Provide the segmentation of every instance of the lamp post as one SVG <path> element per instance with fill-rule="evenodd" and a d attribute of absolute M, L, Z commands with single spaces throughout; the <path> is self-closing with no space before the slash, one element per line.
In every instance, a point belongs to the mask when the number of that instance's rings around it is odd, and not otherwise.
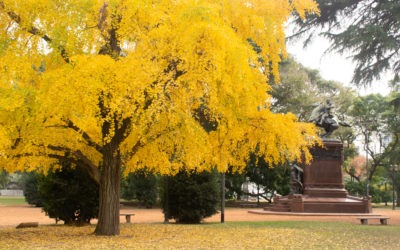
<path fill-rule="evenodd" d="M 388 205 L 387 190 L 387 180 L 385 177 L 385 183 L 384 181 L 385 187 L 385 207 L 389 206 Z"/>
<path fill-rule="evenodd" d="M 365 164 L 366 170 L 366 196 L 368 199 L 369 195 L 369 177 L 368 160 L 368 132 L 367 130 L 365 137 L 365 144 L 366 160 L 366 166 Z"/>
<path fill-rule="evenodd" d="M 261 177 L 260 174 L 260 170 L 258 166 L 255 171 L 256 171 L 257 179 L 256 177 L 257 181 L 257 207 L 261 206 L 260 205 L 260 192 L 259 194 L 260 186 L 260 181 Z"/>
<path fill-rule="evenodd" d="M 221 175 L 221 215 L 220 222 L 223 223 L 225 222 L 225 173 L 224 171 Z"/>
<path fill-rule="evenodd" d="M 396 164 L 392 164 L 391 166 L 392 176 L 392 210 L 395 210 L 396 208 L 396 174 L 398 170 L 398 166 Z"/>
<path fill-rule="evenodd" d="M 369 100 L 366 104 L 366 110 L 365 114 L 367 114 L 367 116 L 363 116 L 362 120 L 360 122 L 359 126 L 361 126 L 362 133 L 364 133 L 365 137 L 365 143 L 366 165 L 366 184 L 365 189 L 366 197 L 369 198 L 369 185 L 370 187 L 369 178 L 369 165 L 368 167 L 369 161 L 368 163 L 369 140 L 372 138 L 369 138 L 371 132 L 374 132 L 379 124 L 379 115 L 373 107 L 374 102 L 373 100 Z"/>
<path fill-rule="evenodd" d="M 166 174 L 164 178 L 165 180 L 165 190 L 164 194 L 165 202 L 164 222 L 164 224 L 168 224 L 169 222 L 169 199 L 168 188 L 169 190 L 168 184 L 168 180 L 169 178 Z"/>

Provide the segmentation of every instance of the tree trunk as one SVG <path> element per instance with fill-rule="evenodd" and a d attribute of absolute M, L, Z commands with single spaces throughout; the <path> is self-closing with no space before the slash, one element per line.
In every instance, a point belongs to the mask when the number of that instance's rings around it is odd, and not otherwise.
<path fill-rule="evenodd" d="M 120 182 L 121 162 L 119 153 L 114 155 L 110 152 L 111 153 L 105 153 L 103 157 L 103 167 L 101 171 L 99 199 L 99 212 L 98 223 L 94 233 L 97 235 L 107 235 L 105 236 L 120 235 L 120 222 L 119 218 L 120 200 Z"/>

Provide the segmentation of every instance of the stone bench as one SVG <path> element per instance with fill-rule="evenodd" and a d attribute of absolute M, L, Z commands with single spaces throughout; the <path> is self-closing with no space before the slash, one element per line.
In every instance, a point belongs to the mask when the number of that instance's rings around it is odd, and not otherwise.
<path fill-rule="evenodd" d="M 120 216 L 125 216 L 126 220 L 126 223 L 130 223 L 131 221 L 131 216 L 133 216 L 136 214 L 132 213 L 120 213 Z"/>
<path fill-rule="evenodd" d="M 391 218 L 387 217 L 383 217 L 379 216 L 377 217 L 373 217 L 369 216 L 371 217 L 365 216 L 367 217 L 362 217 L 356 218 L 360 220 L 361 224 L 366 225 L 368 225 L 368 220 L 380 220 L 380 223 L 383 225 L 388 225 L 387 220 Z"/>

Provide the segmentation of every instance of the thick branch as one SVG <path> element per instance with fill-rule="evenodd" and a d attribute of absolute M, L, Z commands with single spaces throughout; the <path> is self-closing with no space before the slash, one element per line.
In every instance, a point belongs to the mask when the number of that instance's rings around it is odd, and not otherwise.
<path fill-rule="evenodd" d="M 366 177 L 370 180 L 371 180 L 378 166 L 380 166 L 383 161 L 387 158 L 387 156 L 394 152 L 397 148 L 399 138 L 396 134 L 394 137 L 394 140 L 389 147 L 386 148 L 382 154 L 379 154 L 376 156 L 371 148 L 367 147 L 367 150 L 372 159 L 373 165 L 372 163 L 371 168 L 369 172 L 369 176 Z"/>
<path fill-rule="evenodd" d="M 142 139 L 143 138 L 139 138 L 135 144 L 127 154 L 126 153 L 124 158 L 126 162 L 127 161 L 135 155 L 135 154 L 140 148 L 145 146 L 145 144 Z M 161 137 L 163 135 L 164 135 L 173 130 L 172 128 L 166 128 L 166 129 L 146 139 L 147 143 L 150 143 Z M 149 127 L 148 130 L 150 130 Z"/>
<path fill-rule="evenodd" d="M 100 174 L 98 169 L 96 165 L 79 150 L 75 151 L 65 147 L 50 145 L 46 146 L 52 150 L 62 152 L 69 152 L 75 158 L 54 154 L 48 154 L 49 157 L 61 160 L 62 159 L 67 159 L 74 164 L 82 166 L 86 168 L 91 178 L 98 183 L 100 182 Z"/>
<path fill-rule="evenodd" d="M 351 177 L 357 180 L 357 182 L 360 182 L 360 176 L 355 175 L 355 173 L 353 171 L 349 170 L 349 168 L 345 165 L 343 168 L 346 174 L 347 174 Z"/>
<path fill-rule="evenodd" d="M 122 123 L 121 127 L 120 127 L 115 131 L 115 135 L 111 141 L 111 145 L 115 145 L 115 150 L 117 150 L 124 140 L 128 137 L 131 127 L 131 118 L 128 117 L 123 120 Z"/>
<path fill-rule="evenodd" d="M 79 159 L 76 159 L 55 154 L 48 154 L 47 156 L 51 158 L 59 160 L 59 161 L 66 160 L 76 165 L 78 165 L 85 168 L 92 180 L 93 179 L 98 185 L 100 182 L 100 174 L 97 168 L 94 169 L 90 166 L 92 165 L 87 165 L 86 162 L 83 161 Z"/>
<path fill-rule="evenodd" d="M 78 159 L 78 163 L 81 163 L 78 165 L 82 165 L 85 166 L 89 174 L 94 181 L 99 184 L 100 182 L 100 174 L 99 170 L 96 165 L 92 163 L 92 161 L 85 156 L 82 152 L 78 150 L 73 152 L 74 156 L 76 156 Z"/>
<path fill-rule="evenodd" d="M 124 157 L 125 161 L 126 162 L 134 156 L 139 149 L 145 145 L 140 138 L 128 153 L 126 153 Z"/>
<path fill-rule="evenodd" d="M 70 120 L 64 120 L 62 121 L 66 123 L 66 125 L 55 125 L 49 126 L 47 127 L 64 128 L 69 128 L 82 135 L 82 137 L 86 142 L 88 146 L 92 147 L 97 151 L 100 153 L 102 152 L 102 146 L 98 144 L 85 132 L 84 132 L 76 125 Z"/>
<path fill-rule="evenodd" d="M 49 145 L 46 146 L 42 145 L 37 145 L 35 146 L 42 147 L 46 147 L 51 150 L 56 151 L 57 151 L 64 154 L 49 153 L 47 154 L 41 154 L 41 155 L 55 159 L 60 160 L 66 160 L 66 159 L 70 162 L 80 166 L 85 167 L 88 172 L 89 176 L 97 183 L 101 182 L 100 181 L 100 174 L 98 169 L 96 165 L 79 150 L 75 151 L 74 151 L 69 148 L 61 146 Z M 36 155 L 32 153 L 23 153 L 25 154 L 21 154 L 13 155 L 13 158 L 16 158 L 31 157 Z M 72 157 L 69 157 L 65 156 L 65 153 L 69 153 Z"/>
<path fill-rule="evenodd" d="M 70 120 L 68 120 L 64 122 L 66 122 L 68 127 L 81 134 L 83 138 L 87 143 L 90 146 L 94 148 L 99 152 L 101 153 L 102 151 L 102 146 L 93 141 L 89 135 L 85 132 L 84 132 Z"/>

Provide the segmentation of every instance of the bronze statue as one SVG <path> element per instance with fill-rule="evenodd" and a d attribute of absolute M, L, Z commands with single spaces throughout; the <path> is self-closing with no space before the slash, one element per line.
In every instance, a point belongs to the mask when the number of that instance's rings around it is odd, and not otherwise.
<path fill-rule="evenodd" d="M 292 163 L 291 165 L 290 180 L 290 193 L 293 194 L 302 194 L 303 192 L 303 169 L 299 166 L 295 164 Z"/>
<path fill-rule="evenodd" d="M 336 117 L 335 116 L 333 111 L 334 107 L 330 100 L 326 100 L 326 104 L 321 103 L 315 108 L 313 110 L 310 117 L 309 121 L 315 123 L 317 127 L 322 127 L 325 131 L 326 133 L 322 135 L 322 137 L 326 137 L 332 134 L 334 130 L 338 129 L 340 125 L 345 126 L 349 126 L 347 123 L 343 122 L 338 122 Z"/>

